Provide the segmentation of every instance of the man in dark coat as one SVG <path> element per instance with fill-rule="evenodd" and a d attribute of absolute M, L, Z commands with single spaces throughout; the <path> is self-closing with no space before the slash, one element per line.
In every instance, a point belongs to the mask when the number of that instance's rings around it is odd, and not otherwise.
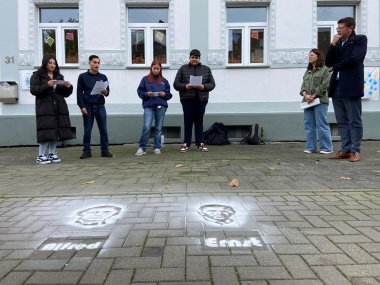
<path fill-rule="evenodd" d="M 37 163 L 42 164 L 56 163 L 61 161 L 56 152 L 57 142 L 73 139 L 73 134 L 72 134 L 68 108 L 65 98 L 72 94 L 73 88 L 70 82 L 64 81 L 64 77 L 60 72 L 56 58 L 52 55 L 47 55 L 43 58 L 41 67 L 32 75 L 30 82 L 30 93 L 36 97 L 35 102 L 36 121 L 37 133 L 37 141 L 39 144 L 39 155 L 36 160 Z M 44 154 L 48 148 L 48 155 Z"/>
<path fill-rule="evenodd" d="M 210 68 L 208 66 L 200 64 L 200 58 L 201 54 L 199 50 L 194 49 L 190 52 L 189 63 L 182 66 L 177 72 L 174 83 L 174 89 L 179 91 L 180 99 L 182 105 L 184 116 L 184 125 L 185 129 L 184 134 L 184 142 L 179 152 L 187 152 L 191 144 L 193 123 L 194 124 L 195 134 L 195 141 L 198 151 L 209 151 L 203 143 L 203 119 L 208 101 L 209 97 L 209 92 L 215 88 L 215 82 Z M 191 76 L 201 76 L 201 80 L 200 84 L 194 85 L 191 84 Z"/>
<path fill-rule="evenodd" d="M 364 61 L 367 49 L 367 37 L 364 35 L 356 35 L 355 30 L 356 23 L 354 19 L 349 16 L 338 21 L 337 33 L 334 37 L 326 55 L 326 64 L 332 72 L 329 89 L 329 97 L 332 97 L 335 114 L 338 125 L 341 138 L 341 148 L 332 159 L 344 159 L 348 158 L 352 163 L 360 160 L 360 146 L 363 134 L 363 129 L 361 117 L 362 109 L 362 104 L 361 99 L 364 95 Z"/>

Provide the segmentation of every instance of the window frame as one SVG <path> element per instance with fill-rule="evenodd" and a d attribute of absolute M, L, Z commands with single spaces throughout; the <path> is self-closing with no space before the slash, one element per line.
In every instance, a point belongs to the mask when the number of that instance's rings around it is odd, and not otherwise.
<path fill-rule="evenodd" d="M 226 45 L 226 67 L 260 67 L 268 65 L 268 53 L 269 49 L 268 45 L 269 41 L 268 39 L 269 35 L 268 32 L 269 10 L 269 6 L 256 6 L 259 7 L 265 7 L 267 12 L 267 22 L 230 22 L 226 22 L 226 27 L 225 36 L 227 40 Z M 262 30 L 264 35 L 263 59 L 263 63 L 250 63 L 250 52 L 251 48 L 249 38 L 250 40 L 250 35 L 251 29 Z M 241 29 L 243 37 L 242 40 L 242 63 L 229 63 L 229 31 L 235 29 Z M 226 11 L 229 8 L 235 8 L 235 5 L 230 7 L 226 7 Z M 251 8 L 250 6 L 245 8 Z M 255 5 L 251 7 L 256 7 Z"/>
<path fill-rule="evenodd" d="M 56 36 L 55 42 L 56 50 L 56 56 L 58 63 L 60 67 L 78 67 L 80 63 L 79 56 L 79 23 L 40 23 L 40 9 L 50 8 L 54 9 L 55 8 L 59 9 L 64 8 L 74 8 L 79 10 L 79 7 L 38 7 L 38 38 L 37 36 L 38 43 L 38 47 L 39 55 L 38 53 L 39 62 L 41 62 L 44 54 L 43 49 L 43 35 L 42 30 L 55 30 Z M 65 30 L 77 30 L 77 34 L 78 38 L 77 40 L 78 44 L 78 63 L 66 63 L 65 60 L 66 53 L 65 44 Z"/>
<path fill-rule="evenodd" d="M 154 50 L 154 39 L 153 41 L 154 30 L 166 30 L 166 35 L 165 39 L 166 41 L 166 63 L 162 63 L 162 67 L 168 67 L 169 65 L 170 50 L 169 47 L 169 23 L 129 23 L 127 18 L 127 67 L 150 67 L 151 63 L 154 58 L 153 54 Z M 144 30 L 144 43 L 145 63 L 140 64 L 136 63 L 132 63 L 132 46 L 131 42 L 132 36 L 132 30 Z M 156 6 L 154 7 L 145 7 L 148 8 L 166 8 L 169 14 L 169 7 Z M 127 16 L 128 14 L 128 8 L 145 8 L 143 7 L 136 7 L 132 6 L 127 8 Z"/>

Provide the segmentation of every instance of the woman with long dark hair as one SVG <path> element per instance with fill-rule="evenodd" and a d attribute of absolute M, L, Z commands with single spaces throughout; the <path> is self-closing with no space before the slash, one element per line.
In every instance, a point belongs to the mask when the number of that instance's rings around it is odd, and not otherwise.
<path fill-rule="evenodd" d="M 142 105 L 144 109 L 144 122 L 138 150 L 135 154 L 138 156 L 145 155 L 149 138 L 153 118 L 155 121 L 155 127 L 153 153 L 156 154 L 161 154 L 161 142 L 162 128 L 165 114 L 168 107 L 167 101 L 171 99 L 172 95 L 170 92 L 170 86 L 167 80 L 162 75 L 162 67 L 160 61 L 155 59 L 151 64 L 151 66 L 149 74 L 143 77 L 137 89 L 138 96 L 142 99 Z"/>
<path fill-rule="evenodd" d="M 39 154 L 36 160 L 37 164 L 42 164 L 57 163 L 61 161 L 56 152 L 56 148 L 58 141 L 63 141 L 73 139 L 73 135 L 71 129 L 71 125 L 68 108 L 65 98 L 72 94 L 73 88 L 70 82 L 64 80 L 64 76 L 60 73 L 58 64 L 54 55 L 46 55 L 43 58 L 41 67 L 32 75 L 30 82 L 30 93 L 35 96 L 35 106 L 37 134 L 37 141 L 39 145 Z"/>
<path fill-rule="evenodd" d="M 321 103 L 304 109 L 304 124 L 306 136 L 306 147 L 304 151 L 306 153 L 312 153 L 317 151 L 317 140 L 319 140 L 321 154 L 328 154 L 333 152 L 333 148 L 330 127 L 327 118 L 328 107 L 329 103 L 328 92 L 328 87 L 330 79 L 330 73 L 328 69 L 325 65 L 324 55 L 323 52 L 317 49 L 312 49 L 309 54 L 309 63 L 306 71 L 303 77 L 303 81 L 300 93 L 303 98 L 303 102 L 312 103 L 318 98 Z"/>

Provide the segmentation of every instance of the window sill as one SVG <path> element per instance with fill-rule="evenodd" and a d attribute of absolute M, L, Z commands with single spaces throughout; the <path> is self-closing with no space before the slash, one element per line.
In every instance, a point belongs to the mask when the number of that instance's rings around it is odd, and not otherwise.
<path fill-rule="evenodd" d="M 226 65 L 225 67 L 228 69 L 237 69 L 244 68 L 242 69 L 253 68 L 270 68 L 270 65 L 265 64 L 263 65 Z"/>

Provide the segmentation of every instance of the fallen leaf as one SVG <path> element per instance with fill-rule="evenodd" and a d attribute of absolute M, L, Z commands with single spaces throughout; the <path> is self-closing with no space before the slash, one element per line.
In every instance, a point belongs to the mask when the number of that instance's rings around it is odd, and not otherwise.
<path fill-rule="evenodd" d="M 380 170 L 371 170 L 376 173 L 380 173 Z"/>
<path fill-rule="evenodd" d="M 229 162 L 231 160 L 222 160 L 223 163 Z"/>
<path fill-rule="evenodd" d="M 341 178 L 340 176 L 340 179 L 345 180 L 351 180 L 351 178 L 350 177 L 346 177 L 342 176 Z"/>
<path fill-rule="evenodd" d="M 376 152 L 380 153 L 380 149 L 379 151 Z"/>
<path fill-rule="evenodd" d="M 176 163 L 175 168 L 179 168 L 185 166 L 181 164 L 177 164 Z"/>
<path fill-rule="evenodd" d="M 90 180 L 92 181 L 86 181 L 81 184 L 91 184 L 95 183 L 95 180 Z"/>
<path fill-rule="evenodd" d="M 316 160 L 315 163 L 318 164 L 319 164 L 320 160 Z"/>
<path fill-rule="evenodd" d="M 235 179 L 233 179 L 229 182 L 229 186 L 234 187 L 239 187 L 239 180 L 234 178 Z"/>
<path fill-rule="evenodd" d="M 273 171 L 273 170 L 277 169 L 276 168 L 272 166 L 273 167 L 268 167 L 268 169 Z"/>

